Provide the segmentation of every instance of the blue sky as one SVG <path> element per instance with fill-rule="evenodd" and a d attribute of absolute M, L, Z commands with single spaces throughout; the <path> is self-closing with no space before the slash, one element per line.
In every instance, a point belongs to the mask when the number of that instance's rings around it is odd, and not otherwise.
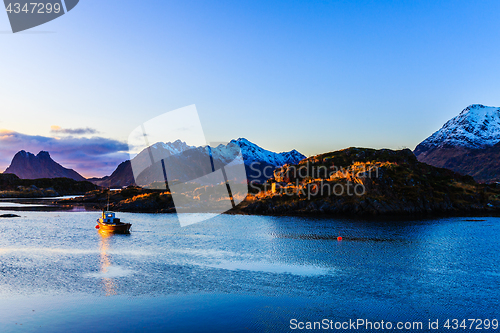
<path fill-rule="evenodd" d="M 96 136 L 125 143 L 129 133 L 140 124 L 162 113 L 196 103 L 207 141 L 225 141 L 242 136 L 269 150 L 280 151 L 296 149 L 308 155 L 354 146 L 381 148 L 414 147 L 468 105 L 478 103 L 500 107 L 500 19 L 500 1 L 323 1 L 171 1 L 81 0 L 79 5 L 67 15 L 23 33 L 11 34 L 7 14 L 0 14 L 0 102 L 0 128 L 23 136 L 56 137 L 65 142 Z M 100 156 L 108 161 L 94 171 L 83 167 L 84 160 L 69 159 L 51 145 L 56 160 L 87 175 L 103 176 L 113 171 L 113 164 L 124 157 L 118 152 Z M 12 152 L 22 141 L 5 145 L 0 134 L 1 168 L 6 168 Z M 67 133 L 51 130 L 52 125 L 63 129 L 90 128 L 98 133 Z M 31 147 L 28 139 L 24 150 L 34 150 L 45 147 L 39 141 Z"/>

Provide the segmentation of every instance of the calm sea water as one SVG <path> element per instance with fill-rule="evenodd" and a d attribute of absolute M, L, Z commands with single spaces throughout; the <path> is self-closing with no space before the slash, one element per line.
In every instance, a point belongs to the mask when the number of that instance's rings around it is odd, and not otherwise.
<path fill-rule="evenodd" d="M 22 218 L 0 220 L 0 332 L 290 332 L 290 319 L 306 322 L 327 319 L 340 322 L 359 319 L 374 321 L 422 321 L 426 329 L 429 320 L 483 318 L 500 318 L 499 218 L 458 218 L 406 221 L 364 221 L 324 218 L 242 216 L 223 215 L 182 229 L 174 215 L 137 214 L 119 213 L 119 217 L 133 224 L 131 235 L 103 235 L 94 228 L 98 212 L 17 212 Z"/>

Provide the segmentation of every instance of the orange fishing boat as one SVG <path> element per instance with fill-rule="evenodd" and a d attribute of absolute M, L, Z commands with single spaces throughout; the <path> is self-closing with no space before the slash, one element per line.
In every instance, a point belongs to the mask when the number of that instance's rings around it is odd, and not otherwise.
<path fill-rule="evenodd" d="M 115 233 L 129 233 L 132 224 L 128 223 L 124 223 L 120 221 L 120 219 L 115 217 L 115 213 L 108 211 L 103 211 L 101 217 L 97 220 L 97 224 L 96 229 L 99 229 L 103 231 Z"/>

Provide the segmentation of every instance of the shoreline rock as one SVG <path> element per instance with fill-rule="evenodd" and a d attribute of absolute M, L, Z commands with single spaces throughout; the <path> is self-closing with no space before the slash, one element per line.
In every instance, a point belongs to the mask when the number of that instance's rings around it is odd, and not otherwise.
<path fill-rule="evenodd" d="M 2 214 L 1 213 L 0 218 L 10 218 L 21 217 L 21 216 L 14 214 Z"/>

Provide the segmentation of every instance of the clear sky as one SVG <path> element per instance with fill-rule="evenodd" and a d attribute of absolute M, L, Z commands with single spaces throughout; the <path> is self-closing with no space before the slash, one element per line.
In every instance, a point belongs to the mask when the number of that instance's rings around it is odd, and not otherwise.
<path fill-rule="evenodd" d="M 195 103 L 208 141 L 223 141 L 244 137 L 268 150 L 281 151 L 296 149 L 308 155 L 354 146 L 381 148 L 414 147 L 471 103 L 500 106 L 500 1 L 268 1 L 174 1 L 82 0 L 71 12 L 53 21 L 22 33 L 12 34 L 6 13 L 0 15 L 0 129 L 1 172 L 9 164 L 13 151 L 19 148 L 38 153 L 38 149 L 49 150 L 57 161 L 88 176 L 102 176 L 113 171 L 118 161 L 126 158 L 123 151 L 129 133 L 140 124 L 163 113 Z"/>

